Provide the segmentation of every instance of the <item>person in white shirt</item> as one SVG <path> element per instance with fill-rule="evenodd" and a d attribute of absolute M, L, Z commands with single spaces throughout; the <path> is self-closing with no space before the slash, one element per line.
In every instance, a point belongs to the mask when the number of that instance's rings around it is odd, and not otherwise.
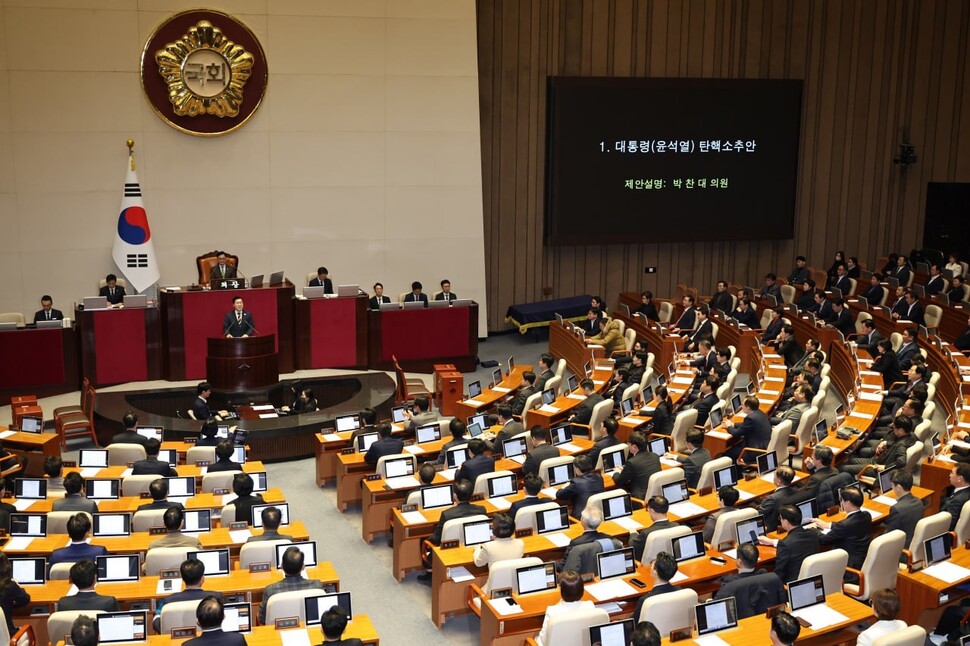
<path fill-rule="evenodd" d="M 859 634 L 856 642 L 858 646 L 871 646 L 877 638 L 906 628 L 907 624 L 903 621 L 896 618 L 900 609 L 900 600 L 895 590 L 889 589 L 879 589 L 872 594 L 871 602 L 877 621 L 868 628 Z"/>
<path fill-rule="evenodd" d="M 960 264 L 958 255 L 955 253 L 950 253 L 947 264 L 945 265 L 945 269 L 950 270 L 953 276 L 961 276 L 963 269 L 961 264 Z"/>
<path fill-rule="evenodd" d="M 584 589 L 583 580 L 577 572 L 572 570 L 566 570 L 561 573 L 559 585 L 562 599 L 559 603 L 549 606 L 546 610 L 542 627 L 537 642 L 544 646 L 551 646 L 548 640 L 549 626 L 552 618 L 562 615 L 566 615 L 577 610 L 591 609 L 595 607 L 593 602 L 589 600 L 582 600 Z"/>
<path fill-rule="evenodd" d="M 493 540 L 475 546 L 473 560 L 476 566 L 481 567 L 486 566 L 490 567 L 494 563 L 506 560 L 522 558 L 524 554 L 524 541 L 518 538 L 514 538 L 515 524 L 511 517 L 505 513 L 499 513 L 492 518 L 492 528 Z"/>

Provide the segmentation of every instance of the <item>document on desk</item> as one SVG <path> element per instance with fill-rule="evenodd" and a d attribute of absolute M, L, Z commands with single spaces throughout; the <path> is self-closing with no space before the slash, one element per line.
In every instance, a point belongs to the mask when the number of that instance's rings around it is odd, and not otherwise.
<path fill-rule="evenodd" d="M 475 399 L 467 399 L 462 402 L 462 404 L 473 407 L 478 407 L 486 405 L 486 403 Z"/>
<path fill-rule="evenodd" d="M 15 507 L 18 511 L 25 511 L 30 508 L 35 501 L 28 499 L 24 500 L 18 499 L 13 503 Z"/>
<path fill-rule="evenodd" d="M 500 497 L 489 498 L 488 501 L 490 503 L 497 509 L 501 511 L 508 510 L 511 506 L 511 502 L 507 498 L 499 496 Z"/>
<path fill-rule="evenodd" d="M 880 384 L 876 383 L 864 383 L 860 386 L 862 390 L 877 392 L 881 391 L 884 387 Z"/>
<path fill-rule="evenodd" d="M 570 393 L 567 397 L 567 398 L 576 400 L 583 401 L 587 398 L 585 395 L 578 393 Z"/>
<path fill-rule="evenodd" d="M 404 451 L 414 455 L 421 454 L 427 452 L 421 446 L 416 444 L 412 444 L 404 447 Z"/>
<path fill-rule="evenodd" d="M 632 533 L 638 531 L 644 527 L 643 525 L 636 521 L 631 516 L 625 516 L 627 517 L 616 518 L 612 521 Z"/>
<path fill-rule="evenodd" d="M 4 547 L 4 552 L 17 551 L 23 551 L 28 549 L 33 540 L 33 537 L 12 537 Z"/>
<path fill-rule="evenodd" d="M 726 432 L 718 431 L 712 431 L 707 431 L 707 435 L 718 439 L 729 440 L 731 437 L 730 433 Z"/>
<path fill-rule="evenodd" d="M 311 646 L 311 641 L 308 632 L 305 628 L 300 628 L 296 629 L 290 629 L 278 631 L 277 634 L 280 638 L 282 646 Z"/>
<path fill-rule="evenodd" d="M 0 439 L 3 439 L 11 436 L 15 434 L 17 432 L 15 431 L 10 430 L 6 430 L 1 432 L 0 433 Z"/>
<path fill-rule="evenodd" d="M 326 433 L 322 435 L 322 439 L 326 442 L 333 442 L 342 440 L 343 438 L 339 435 L 335 433 Z"/>
<path fill-rule="evenodd" d="M 80 475 L 84 478 L 92 478 L 97 476 L 101 470 L 100 468 L 96 467 L 90 467 L 86 468 L 82 468 L 80 471 Z"/>
<path fill-rule="evenodd" d="M 448 578 L 456 583 L 473 580 L 476 578 L 465 566 L 456 566 L 448 568 Z"/>
<path fill-rule="evenodd" d="M 683 501 L 669 506 L 669 513 L 678 518 L 685 518 L 700 515 L 708 512 L 707 509 L 689 501 Z"/>
<path fill-rule="evenodd" d="M 674 377 L 670 383 L 680 384 L 685 385 L 692 385 L 695 379 L 688 377 Z"/>
<path fill-rule="evenodd" d="M 558 547 L 565 547 L 570 543 L 571 539 L 568 535 L 563 532 L 554 532 L 556 533 L 544 534 L 545 538 L 551 542 L 554 545 Z"/>
<path fill-rule="evenodd" d="M 508 616 L 522 613 L 523 611 L 522 607 L 507 597 L 507 598 L 491 600 L 490 602 L 491 606 L 499 616 Z"/>
<path fill-rule="evenodd" d="M 494 386 L 491 390 L 498 393 L 505 394 L 511 392 L 511 389 L 498 386 Z"/>
<path fill-rule="evenodd" d="M 785 382 L 785 379 L 781 377 L 765 377 L 763 381 L 772 382 L 778 382 L 782 383 Z"/>
<path fill-rule="evenodd" d="M 415 488 L 419 487 L 421 485 L 414 476 L 401 476 L 386 479 L 385 484 L 392 489 Z"/>
<path fill-rule="evenodd" d="M 270 411 L 275 409 L 273 405 L 268 404 L 266 405 L 262 405 L 252 406 L 252 411 Z"/>
<path fill-rule="evenodd" d="M 681 571 L 679 571 L 670 579 L 669 583 L 675 584 L 689 579 L 688 575 Z"/>
<path fill-rule="evenodd" d="M 881 373 L 877 371 L 865 370 L 860 370 L 860 375 L 865 376 L 869 376 L 880 377 Z"/>
<path fill-rule="evenodd" d="M 272 413 L 265 413 L 259 414 L 259 418 L 262 419 L 278 418 L 278 414 L 274 412 Z"/>
<path fill-rule="evenodd" d="M 598 601 L 606 601 L 618 598 L 632 596 L 637 594 L 637 590 L 621 578 L 612 578 L 585 586 L 585 590 Z"/>
<path fill-rule="evenodd" d="M 582 450 L 582 448 L 570 442 L 558 445 L 558 448 L 573 454 Z"/>
<path fill-rule="evenodd" d="M 560 409 L 549 404 L 546 404 L 539 407 L 539 411 L 550 413 L 556 413 L 560 412 Z"/>
<path fill-rule="evenodd" d="M 897 499 L 891 497 L 886 495 L 881 495 L 873 499 L 873 501 L 889 506 L 893 506 L 897 503 Z"/>
<path fill-rule="evenodd" d="M 882 401 L 882 396 L 874 394 L 867 392 L 859 392 L 859 400 L 874 401 Z"/>
<path fill-rule="evenodd" d="M 458 469 L 455 468 L 451 469 L 442 470 L 439 474 L 443 477 L 442 478 L 448 481 L 453 481 L 457 470 Z"/>
<path fill-rule="evenodd" d="M 755 497 L 755 494 L 742 489 L 737 489 L 739 494 L 739 498 L 743 501 L 749 500 Z"/>
<path fill-rule="evenodd" d="M 558 488 L 551 486 L 553 487 L 542 488 L 541 493 L 554 500 L 557 498 Z"/>
<path fill-rule="evenodd" d="M 801 618 L 809 622 L 812 630 L 818 630 L 843 622 L 849 621 L 848 617 L 831 608 L 824 603 L 819 603 L 790 613 L 796 617 Z"/>
<path fill-rule="evenodd" d="M 711 634 L 711 635 L 700 636 L 693 638 L 693 643 L 699 646 L 729 646 L 727 641 L 726 642 L 716 635 Z"/>
<path fill-rule="evenodd" d="M 660 458 L 661 464 L 672 467 L 680 467 L 681 463 L 674 459 L 664 458 Z"/>
<path fill-rule="evenodd" d="M 633 415 L 624 417 L 620 421 L 623 423 L 635 425 L 644 424 L 650 420 L 643 419 L 639 417 Z"/>
<path fill-rule="evenodd" d="M 419 511 L 411 511 L 409 512 L 402 512 L 401 515 L 404 521 L 410 525 L 423 524 L 427 523 L 428 519 Z"/>
<path fill-rule="evenodd" d="M 923 572 L 946 583 L 951 584 L 964 579 L 970 578 L 970 569 L 965 568 L 948 561 L 944 561 L 930 566 L 924 569 Z"/>
<path fill-rule="evenodd" d="M 869 414 L 860 412 L 853 411 L 850 415 L 850 417 L 858 419 L 868 420 L 872 420 L 875 416 L 873 414 Z"/>
<path fill-rule="evenodd" d="M 873 521 L 878 521 L 887 516 L 888 514 L 887 512 L 883 512 L 879 510 L 874 509 L 863 506 L 862 510 L 868 513 L 871 517 Z"/>

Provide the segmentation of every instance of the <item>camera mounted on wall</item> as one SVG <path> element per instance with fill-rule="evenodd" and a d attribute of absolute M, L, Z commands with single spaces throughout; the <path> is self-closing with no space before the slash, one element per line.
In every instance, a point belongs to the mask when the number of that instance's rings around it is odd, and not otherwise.
<path fill-rule="evenodd" d="M 902 143 L 899 145 L 900 151 L 899 157 L 893 159 L 893 163 L 902 165 L 906 167 L 918 161 L 918 158 L 915 153 L 915 146 L 908 143 Z"/>

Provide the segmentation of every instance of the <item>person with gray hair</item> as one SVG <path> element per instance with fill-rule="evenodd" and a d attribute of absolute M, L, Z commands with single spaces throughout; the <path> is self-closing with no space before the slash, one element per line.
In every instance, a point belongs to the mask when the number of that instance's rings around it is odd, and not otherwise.
<path fill-rule="evenodd" d="M 579 546 L 593 543 L 602 539 L 612 539 L 609 535 L 599 532 L 598 529 L 603 521 L 603 512 L 598 506 L 587 506 L 581 514 L 580 521 L 584 532 L 570 541 L 565 550 L 562 558 L 557 564 L 557 570 L 561 572 L 570 554 L 570 551 Z"/>

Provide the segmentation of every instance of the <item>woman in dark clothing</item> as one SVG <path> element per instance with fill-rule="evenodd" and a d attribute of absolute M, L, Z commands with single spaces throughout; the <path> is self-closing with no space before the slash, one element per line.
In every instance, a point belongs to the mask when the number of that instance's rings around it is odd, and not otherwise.
<path fill-rule="evenodd" d="M 647 432 L 666 435 L 670 435 L 672 431 L 674 422 L 673 408 L 673 404 L 666 387 L 662 386 L 656 389 L 655 394 L 660 401 L 653 413 L 651 422 Z"/>
<path fill-rule="evenodd" d="M 887 339 L 882 339 L 877 344 L 877 355 L 872 365 L 872 370 L 876 371 L 882 374 L 885 386 L 888 390 L 892 383 L 905 380 L 902 371 L 896 358 L 896 354 L 892 349 L 891 342 Z"/>
<path fill-rule="evenodd" d="M 6 553 L 0 552 L 0 607 L 3 611 L 9 633 L 12 637 L 17 631 L 12 618 L 15 609 L 27 605 L 32 597 L 12 578 L 12 566 Z"/>

